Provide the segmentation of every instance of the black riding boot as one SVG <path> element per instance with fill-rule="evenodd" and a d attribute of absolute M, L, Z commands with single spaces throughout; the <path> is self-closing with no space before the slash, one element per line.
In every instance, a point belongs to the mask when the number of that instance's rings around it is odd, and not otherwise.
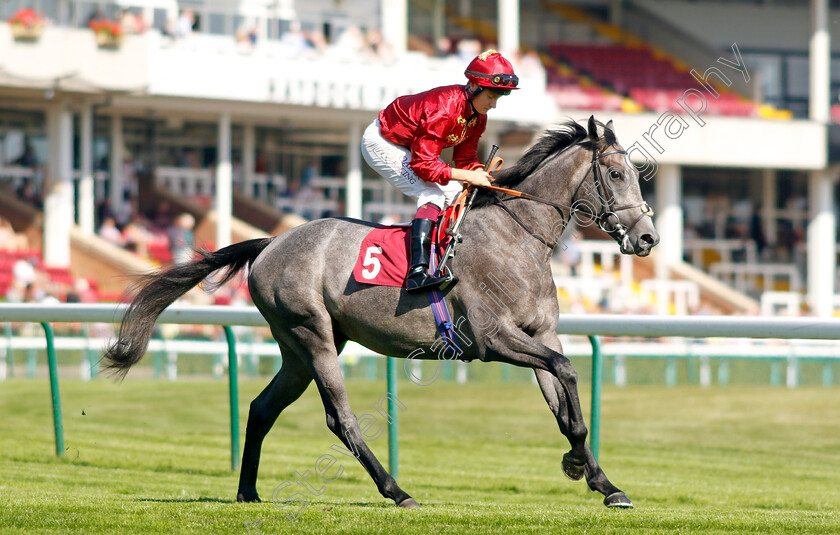
<path fill-rule="evenodd" d="M 406 288 L 409 293 L 423 292 L 438 287 L 442 288 L 456 283 L 458 279 L 451 274 L 445 277 L 434 277 L 427 274 L 430 260 L 431 233 L 435 223 L 428 219 L 419 218 L 412 221 L 410 241 L 410 267 L 406 282 Z"/>

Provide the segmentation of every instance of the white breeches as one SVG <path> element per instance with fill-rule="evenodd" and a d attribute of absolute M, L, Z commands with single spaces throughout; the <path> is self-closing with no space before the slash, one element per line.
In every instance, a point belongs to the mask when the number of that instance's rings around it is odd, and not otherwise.
<path fill-rule="evenodd" d="M 418 208 L 427 203 L 433 203 L 442 209 L 453 202 L 462 189 L 460 182 L 451 179 L 447 185 L 424 181 L 418 177 L 409 166 L 411 159 L 411 151 L 404 147 L 396 145 L 383 138 L 380 132 L 380 122 L 378 118 L 366 128 L 362 139 L 361 150 L 365 161 L 384 178 L 404 194 L 416 199 Z"/>

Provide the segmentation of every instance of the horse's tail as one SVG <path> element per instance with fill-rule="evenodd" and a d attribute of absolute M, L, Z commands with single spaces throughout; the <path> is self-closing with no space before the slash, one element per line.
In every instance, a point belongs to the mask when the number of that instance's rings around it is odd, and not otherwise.
<path fill-rule="evenodd" d="M 232 277 L 247 264 L 253 261 L 262 250 L 270 243 L 271 238 L 260 238 L 237 243 L 214 252 L 198 251 L 202 258 L 191 263 L 176 265 L 141 277 L 136 286 L 140 290 L 124 314 L 120 327 L 118 339 L 108 348 L 103 357 L 107 362 L 106 369 L 119 379 L 124 378 L 129 368 L 140 360 L 145 354 L 155 322 L 162 311 L 189 290 L 197 285 L 214 271 L 227 267 L 226 273 L 213 285 L 221 285 Z"/>

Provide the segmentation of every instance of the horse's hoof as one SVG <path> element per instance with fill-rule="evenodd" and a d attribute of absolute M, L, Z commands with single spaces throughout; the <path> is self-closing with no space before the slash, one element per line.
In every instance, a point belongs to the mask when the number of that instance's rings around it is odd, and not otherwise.
<path fill-rule="evenodd" d="M 563 473 L 569 478 L 576 481 L 582 479 L 585 472 L 585 464 L 577 464 L 570 459 L 570 454 L 567 453 L 563 455 L 562 466 Z"/>
<path fill-rule="evenodd" d="M 256 503 L 262 502 L 257 493 L 247 495 L 241 492 L 237 496 L 237 502 Z"/>
<path fill-rule="evenodd" d="M 609 495 L 604 500 L 603 504 L 609 508 L 615 508 L 628 509 L 635 508 L 633 504 L 629 499 L 624 492 L 619 491 Z"/>
<path fill-rule="evenodd" d="M 398 507 L 405 508 L 420 508 L 420 505 L 412 498 L 408 498 L 398 503 Z"/>

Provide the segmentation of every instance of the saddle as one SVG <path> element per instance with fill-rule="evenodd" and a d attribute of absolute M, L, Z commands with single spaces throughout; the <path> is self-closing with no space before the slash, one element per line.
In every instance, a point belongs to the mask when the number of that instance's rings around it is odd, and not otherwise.
<path fill-rule="evenodd" d="M 411 227 L 405 223 L 375 228 L 366 235 L 362 242 L 353 271 L 354 279 L 360 283 L 378 286 L 404 287 L 409 268 L 409 240 Z M 442 214 L 437 223 L 436 235 L 438 229 L 444 228 L 445 243 L 440 243 L 437 236 L 433 239 L 432 248 L 436 258 L 435 264 L 439 263 L 444 251 L 445 245 L 449 240 L 449 236 L 445 234 L 446 215 Z"/>
<path fill-rule="evenodd" d="M 369 232 L 362 242 L 353 272 L 354 278 L 358 283 L 383 286 L 404 287 L 409 268 L 409 246 L 410 224 L 397 224 L 375 228 Z M 433 265 L 437 266 L 444 261 L 445 255 L 454 255 L 454 244 L 461 240 L 458 231 L 462 220 L 470 206 L 470 194 L 475 192 L 475 188 L 465 188 L 452 205 L 446 208 L 439 218 L 432 242 Z M 491 171 L 499 170 L 503 163 L 502 158 L 493 158 L 487 168 Z"/>

